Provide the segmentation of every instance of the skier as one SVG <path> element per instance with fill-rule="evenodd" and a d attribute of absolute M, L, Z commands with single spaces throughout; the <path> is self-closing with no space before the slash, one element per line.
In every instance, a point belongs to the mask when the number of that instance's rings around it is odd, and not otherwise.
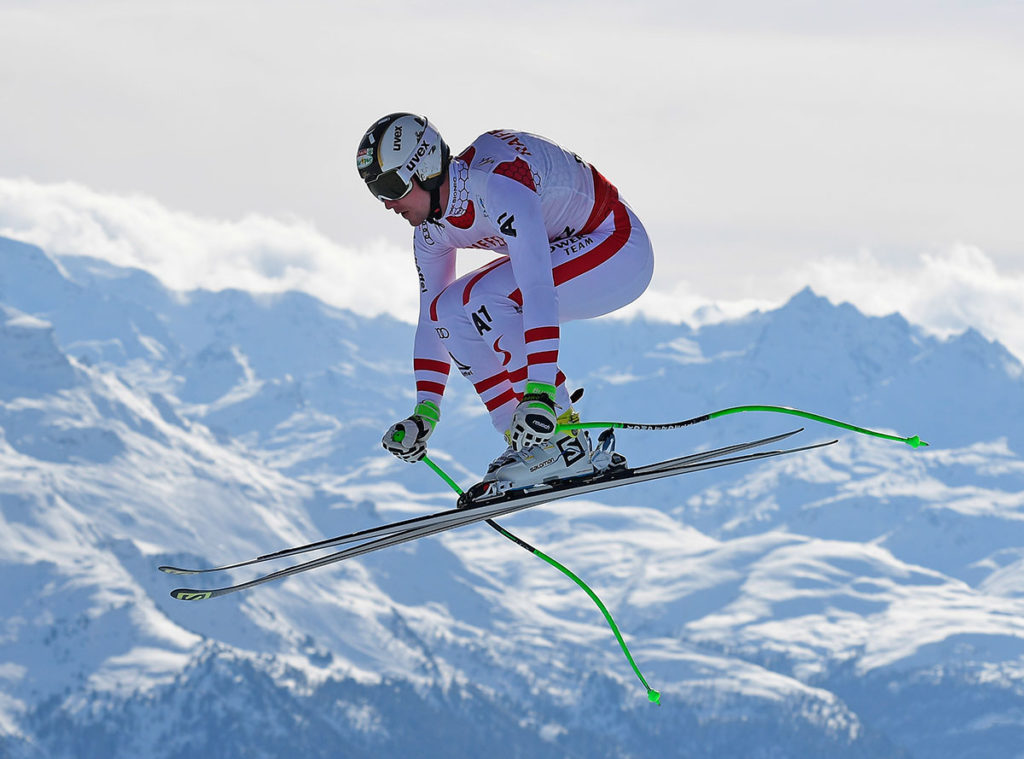
<path fill-rule="evenodd" d="M 428 119 L 409 113 L 393 113 L 378 120 L 364 134 L 357 151 L 357 170 L 372 194 L 414 227 L 413 244 L 421 295 L 414 350 L 417 403 L 411 416 L 391 426 L 383 437 L 384 448 L 404 461 L 420 461 L 440 417 L 440 406 L 452 362 L 470 380 L 508 446 L 490 465 L 484 479 L 500 490 L 590 474 L 607 467 L 612 459 L 608 445 L 593 447 L 586 431 L 557 432 L 556 425 L 579 422 L 558 364 L 560 323 L 607 314 L 635 300 L 647 287 L 653 274 L 653 250 L 643 225 L 609 181 L 577 155 L 544 138 L 524 132 L 497 130 L 482 134 L 457 158 Z M 455 257 L 458 248 L 488 249 L 502 255 L 456 280 Z"/>

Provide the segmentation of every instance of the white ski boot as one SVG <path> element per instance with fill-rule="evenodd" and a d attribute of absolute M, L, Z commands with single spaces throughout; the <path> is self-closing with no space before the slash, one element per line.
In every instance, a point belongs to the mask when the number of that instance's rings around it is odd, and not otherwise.
<path fill-rule="evenodd" d="M 588 476 L 604 470 L 611 466 L 625 466 L 625 459 L 614 451 L 614 437 L 610 429 L 602 433 L 596 450 L 592 445 L 589 434 L 583 429 L 557 433 L 549 441 L 517 451 L 509 447 L 490 464 L 482 482 L 492 484 L 490 491 L 495 494 L 543 483 Z M 571 408 L 558 417 L 557 424 L 579 423 L 579 415 Z"/>

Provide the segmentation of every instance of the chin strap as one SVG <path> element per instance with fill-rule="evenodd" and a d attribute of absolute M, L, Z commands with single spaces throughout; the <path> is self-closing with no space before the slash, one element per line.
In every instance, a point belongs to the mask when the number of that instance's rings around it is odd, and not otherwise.
<path fill-rule="evenodd" d="M 440 219 L 442 213 L 441 209 L 440 192 L 440 188 L 435 186 L 430 192 L 430 203 L 431 209 L 426 221 L 434 222 Z"/>

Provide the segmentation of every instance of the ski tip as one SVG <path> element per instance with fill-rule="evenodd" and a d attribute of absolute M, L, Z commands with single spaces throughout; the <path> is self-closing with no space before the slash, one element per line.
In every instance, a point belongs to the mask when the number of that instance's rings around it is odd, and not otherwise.
<path fill-rule="evenodd" d="M 194 601 L 205 600 L 211 598 L 213 594 L 209 591 L 202 591 L 191 589 L 176 589 L 171 591 L 170 595 L 177 600 L 188 601 Z"/>
<path fill-rule="evenodd" d="M 660 693 L 654 689 L 648 688 L 647 693 L 648 698 L 650 702 L 660 706 Z"/>
<path fill-rule="evenodd" d="M 930 444 L 920 439 L 919 436 L 916 435 L 909 438 L 906 438 L 904 442 L 905 442 L 913 448 L 926 447 Z"/>
<path fill-rule="evenodd" d="M 159 571 L 169 574 L 180 575 L 186 575 L 195 574 L 197 573 L 193 570 L 186 569 L 170 566 L 163 565 L 158 567 Z"/>

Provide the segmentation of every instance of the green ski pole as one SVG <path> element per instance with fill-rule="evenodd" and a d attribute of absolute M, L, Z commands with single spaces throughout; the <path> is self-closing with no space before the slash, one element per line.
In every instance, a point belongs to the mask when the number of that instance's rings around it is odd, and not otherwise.
<path fill-rule="evenodd" d="M 709 421 L 724 416 L 744 412 L 768 412 L 792 415 L 855 432 L 861 434 L 904 443 L 914 448 L 928 446 L 927 442 L 923 441 L 916 435 L 909 437 L 902 437 L 879 432 L 795 408 L 767 405 L 745 405 L 720 410 L 678 422 L 648 424 L 629 422 L 592 422 L 558 425 L 557 430 L 562 431 L 577 429 L 597 429 L 666 430 L 679 429 Z"/>

